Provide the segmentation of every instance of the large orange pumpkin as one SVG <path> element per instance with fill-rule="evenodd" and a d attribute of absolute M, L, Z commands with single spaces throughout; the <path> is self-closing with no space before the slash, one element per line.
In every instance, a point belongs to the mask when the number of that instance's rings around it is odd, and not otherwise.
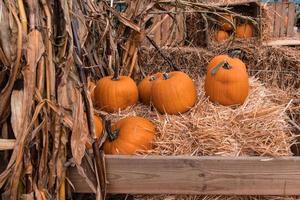
<path fill-rule="evenodd" d="M 105 111 L 109 112 L 113 112 L 124 109 L 129 106 L 131 106 L 137 103 L 138 97 L 138 89 L 135 82 L 129 77 L 127 76 L 115 76 L 114 74 L 114 77 L 110 76 L 107 76 L 102 78 L 98 81 L 95 89 L 94 92 L 95 103 L 98 108 Z"/>
<path fill-rule="evenodd" d="M 219 55 L 212 59 L 208 65 L 207 74 L 205 80 L 205 91 L 210 100 L 226 106 L 242 104 L 248 96 L 249 89 L 249 85 L 248 76 L 245 64 L 241 60 L 237 58 L 233 58 L 227 55 Z"/>
<path fill-rule="evenodd" d="M 107 131 L 109 136 L 104 144 L 104 152 L 107 154 L 113 154 L 128 155 L 136 153 L 139 150 L 148 150 L 152 148 L 152 144 L 155 134 L 155 127 L 153 123 L 146 119 L 141 117 L 129 117 L 122 119 L 114 124 L 111 129 Z"/>
<path fill-rule="evenodd" d="M 228 39 L 229 37 L 229 33 L 225 31 L 220 30 L 216 32 L 215 37 L 216 41 L 218 42 L 222 42 Z"/>
<path fill-rule="evenodd" d="M 94 114 L 93 121 L 94 119 L 95 133 L 97 138 L 100 138 L 102 136 L 103 128 L 102 119 L 99 117 L 95 115 Z M 93 148 L 92 147 L 92 145 L 91 141 L 88 141 L 86 144 L 86 148 L 89 149 Z"/>
<path fill-rule="evenodd" d="M 138 87 L 139 97 L 141 102 L 147 105 L 150 105 L 151 99 L 151 90 L 153 82 L 159 78 L 162 77 L 162 73 L 156 73 L 156 74 L 149 76 L 145 77 L 139 84 Z"/>
<path fill-rule="evenodd" d="M 226 31 L 230 31 L 234 29 L 233 28 L 232 24 L 234 23 L 233 16 L 234 15 L 228 14 L 223 14 L 222 17 L 218 17 L 220 18 L 221 28 Z"/>
<path fill-rule="evenodd" d="M 245 24 L 244 24 L 237 26 L 236 31 L 236 37 L 241 38 L 249 38 L 253 37 L 254 32 L 254 28 L 252 24 L 247 24 L 249 23 Z"/>
<path fill-rule="evenodd" d="M 152 100 L 153 104 L 158 111 L 162 113 L 175 114 L 182 113 L 187 111 L 195 105 L 197 93 L 196 95 L 196 88 L 194 83 L 192 79 L 186 74 L 182 72 L 178 71 L 168 73 L 164 73 L 162 78 L 158 79 L 153 83 L 152 88 Z"/>

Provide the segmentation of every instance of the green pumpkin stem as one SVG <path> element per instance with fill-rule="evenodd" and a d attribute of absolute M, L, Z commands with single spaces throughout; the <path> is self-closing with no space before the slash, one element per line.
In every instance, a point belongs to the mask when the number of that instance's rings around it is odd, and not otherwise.
<path fill-rule="evenodd" d="M 117 139 L 119 135 L 120 129 L 117 129 L 113 131 L 111 129 L 111 120 L 106 120 L 105 123 L 105 128 L 107 132 L 107 137 L 111 142 Z"/>
<path fill-rule="evenodd" d="M 228 70 L 232 68 L 232 66 L 225 60 L 221 62 L 217 65 L 211 70 L 211 74 L 212 76 L 216 75 L 216 74 L 222 66 L 223 68 Z"/>
<path fill-rule="evenodd" d="M 163 73 L 163 79 L 166 80 L 170 78 L 169 74 L 167 73 Z"/>

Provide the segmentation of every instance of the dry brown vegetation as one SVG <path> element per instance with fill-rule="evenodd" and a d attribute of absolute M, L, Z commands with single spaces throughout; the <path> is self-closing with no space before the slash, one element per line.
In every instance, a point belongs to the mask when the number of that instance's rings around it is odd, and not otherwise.
<path fill-rule="evenodd" d="M 237 110 L 214 105 L 205 99 L 201 86 L 206 64 L 211 57 L 219 53 L 227 52 L 229 46 L 215 46 L 208 50 L 201 49 L 195 50 L 173 48 L 171 50 L 159 48 L 148 35 L 156 27 L 152 20 L 156 14 L 167 14 L 173 18 L 180 12 L 201 12 L 204 20 L 208 18 L 207 14 L 232 13 L 230 10 L 211 4 L 187 1 L 155 0 L 124 0 L 128 8 L 121 15 L 105 1 L 55 0 L 5 0 L 0 2 L 0 139 L 17 139 L 12 151 L 0 152 L 1 163 L 0 186 L 3 199 L 64 199 L 66 185 L 70 185 L 66 175 L 67 166 L 75 165 L 95 194 L 97 199 L 103 199 L 105 195 L 105 179 L 103 153 L 99 148 L 105 138 L 94 141 L 92 155 L 85 151 L 85 140 L 95 138 L 94 127 L 92 120 L 94 109 L 87 86 L 87 80 L 95 81 L 104 76 L 112 73 L 116 66 L 120 68 L 121 74 L 130 75 L 138 80 L 144 75 L 159 70 L 164 66 L 173 66 L 163 70 L 180 69 L 187 72 L 197 80 L 199 91 L 197 106 L 188 113 L 181 116 L 161 116 L 141 105 L 118 114 L 108 116 L 114 120 L 128 114 L 146 115 L 156 123 L 160 131 L 155 143 L 156 147 L 152 153 L 167 155 L 177 154 L 202 155 L 263 155 L 278 156 L 291 155 L 289 147 L 294 140 L 288 120 L 299 121 L 299 104 L 290 101 L 299 97 L 299 52 L 288 49 L 265 47 L 254 45 L 237 44 L 229 47 L 242 49 L 251 74 L 259 77 L 260 81 L 252 79 L 252 92 L 246 104 Z M 246 142 L 251 140 L 251 126 L 260 126 L 256 133 L 262 138 L 258 143 Z M 279 132 L 271 140 L 260 130 L 265 129 L 268 124 Z M 182 138 L 174 132 L 189 129 L 190 136 Z M 228 132 L 219 130 L 223 119 L 233 119 L 229 123 L 221 125 L 228 127 Z M 242 121 L 236 121 L 236 116 L 244 116 L 245 123 L 241 126 L 229 127 Z M 184 123 L 177 123 L 190 116 L 196 124 Z M 172 145 L 184 140 L 182 149 L 177 149 Z M 201 136 L 196 133 L 205 130 L 207 126 L 214 127 Z M 198 144 L 194 142 L 195 136 L 204 144 L 198 148 Z M 86 176 L 86 170 L 94 174 L 93 178 Z M 177 24 L 175 19 L 171 28 L 176 30 Z M 223 146 L 216 145 L 216 141 L 224 141 Z M 262 108 L 265 112 L 261 118 L 256 116 L 260 114 Z M 141 46 L 146 40 L 151 46 Z M 187 200 L 197 198 L 185 196 Z M 207 104 L 204 110 L 202 103 Z"/>

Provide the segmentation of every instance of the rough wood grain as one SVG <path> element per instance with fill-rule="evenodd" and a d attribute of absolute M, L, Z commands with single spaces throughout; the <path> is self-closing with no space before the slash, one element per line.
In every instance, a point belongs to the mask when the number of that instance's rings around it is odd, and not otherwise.
<path fill-rule="evenodd" d="M 170 37 L 172 37 L 172 32 L 171 28 L 173 21 L 173 19 L 169 16 L 166 14 L 162 16 L 164 17 L 162 18 L 166 18 L 162 24 L 161 25 L 161 46 L 165 46 L 169 45 L 168 40 L 169 42 Z"/>
<path fill-rule="evenodd" d="M 154 34 L 154 38 L 153 38 L 156 43 L 156 44 L 160 46 L 161 40 L 161 25 L 152 33 Z M 159 15 L 155 17 L 154 24 L 156 24 L 162 20 L 161 16 Z"/>
<path fill-rule="evenodd" d="M 15 139 L 0 139 L 0 150 L 10 150 L 14 148 L 15 143 Z"/>
<path fill-rule="evenodd" d="M 108 193 L 155 194 L 162 193 L 175 194 L 214 194 L 237 195 L 300 195 L 300 157 L 291 157 L 274 159 L 270 158 L 248 157 L 231 158 L 221 157 L 205 157 L 173 156 L 169 157 L 155 156 L 143 157 L 139 156 L 107 156 L 106 158 L 108 181 Z M 88 187 L 74 169 L 70 169 L 70 174 L 69 178 L 75 187 L 75 191 L 83 193 L 90 192 Z"/>
<path fill-rule="evenodd" d="M 272 31 L 272 35 L 275 36 L 274 29 L 275 31 L 275 24 L 276 8 L 276 4 L 274 3 L 270 3 L 268 7 L 269 11 L 270 10 L 269 14 L 270 12 L 270 21 L 271 21 L 270 23 L 272 27 L 271 29 Z"/>
<path fill-rule="evenodd" d="M 185 33 L 184 21 L 184 17 L 183 13 L 179 13 L 176 17 L 177 21 L 177 25 L 178 25 L 176 33 L 176 45 L 182 45 L 183 43 L 183 41 L 185 36 L 184 33 L 185 35 L 184 31 Z"/>
<path fill-rule="evenodd" d="M 266 43 L 265 43 L 262 45 L 269 46 L 299 46 L 300 44 L 300 38 L 299 40 L 291 39 L 285 39 L 281 40 L 278 40 L 270 41 Z"/>
<path fill-rule="evenodd" d="M 288 8 L 289 4 L 287 3 L 281 3 L 282 5 L 281 15 L 280 26 L 280 37 L 285 37 L 287 34 L 287 29 L 288 27 L 286 22 L 286 18 L 288 15 Z"/>
<path fill-rule="evenodd" d="M 282 17 L 281 15 L 282 13 L 282 3 L 276 3 L 275 6 L 275 19 L 274 28 L 274 32 L 273 36 L 275 37 L 279 37 L 280 35 L 281 22 L 282 20 L 281 21 Z"/>
<path fill-rule="evenodd" d="M 287 36 L 289 37 L 293 37 L 294 35 L 294 28 L 295 12 L 295 3 L 289 3 L 288 12 L 288 17 L 287 32 Z"/>

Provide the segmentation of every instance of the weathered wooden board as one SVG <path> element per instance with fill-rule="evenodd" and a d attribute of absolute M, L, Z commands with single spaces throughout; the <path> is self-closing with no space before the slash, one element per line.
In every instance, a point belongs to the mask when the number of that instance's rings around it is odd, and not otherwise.
<path fill-rule="evenodd" d="M 268 7 L 270 10 L 270 17 L 271 23 L 273 27 L 273 37 L 293 37 L 294 35 L 294 29 L 295 9 L 295 3 L 293 2 L 277 2 L 275 3 L 270 3 L 269 2 Z"/>
<path fill-rule="evenodd" d="M 287 36 L 289 37 L 293 37 L 294 35 L 294 28 L 295 12 L 295 5 L 294 3 L 290 3 L 288 9 L 289 10 L 288 15 L 287 31 Z"/>
<path fill-rule="evenodd" d="M 150 156 L 146 157 L 136 156 L 107 156 L 106 160 L 108 180 L 108 193 L 115 193 L 148 194 L 213 194 L 236 195 L 300 195 L 300 157 L 290 157 L 274 159 L 270 158 L 248 157 L 229 158 L 227 157 L 205 157 L 173 156 L 169 157 L 157 156 Z M 74 185 L 76 192 L 84 193 L 91 192 L 83 178 L 80 177 L 75 169 L 70 169 L 69 178 Z"/>
<path fill-rule="evenodd" d="M 280 37 L 282 37 L 286 36 L 287 30 L 287 22 L 288 10 L 289 4 L 287 3 L 282 3 L 282 9 L 280 15 Z"/>
<path fill-rule="evenodd" d="M 262 45 L 269 46 L 299 46 L 300 44 L 300 38 L 299 40 L 293 39 L 285 39 L 281 40 L 278 40 L 270 41 L 266 43 L 265 43 Z"/>
<path fill-rule="evenodd" d="M 273 36 L 275 37 L 279 37 L 280 35 L 281 26 L 282 16 L 283 4 L 281 3 L 276 3 L 275 6 L 275 16 L 274 31 Z"/>

